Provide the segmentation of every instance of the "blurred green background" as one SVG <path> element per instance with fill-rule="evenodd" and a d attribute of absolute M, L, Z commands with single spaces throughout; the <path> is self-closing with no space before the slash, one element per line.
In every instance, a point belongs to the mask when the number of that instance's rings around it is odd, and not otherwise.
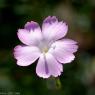
<path fill-rule="evenodd" d="M 0 95 L 95 95 L 95 0 L 0 0 L 0 52 Z M 64 20 L 69 26 L 69 31 L 67 35 L 68 38 L 71 38 L 77 41 L 79 46 L 79 50 L 76 54 L 76 58 L 71 64 L 67 64 L 63 65 L 64 69 L 64 71 L 60 77 L 59 76 L 60 82 L 59 82 L 58 78 L 57 80 L 53 79 L 43 79 L 38 77 L 35 72 L 36 64 L 38 62 L 36 62 L 30 66 L 24 67 L 20 67 L 16 65 L 16 61 L 13 57 L 13 49 L 17 44 L 21 44 L 16 34 L 18 29 L 23 27 L 26 22 L 31 21 L 31 20 L 36 21 L 41 25 L 43 19 L 49 15 L 53 15 L 57 16 L 60 20 Z"/>

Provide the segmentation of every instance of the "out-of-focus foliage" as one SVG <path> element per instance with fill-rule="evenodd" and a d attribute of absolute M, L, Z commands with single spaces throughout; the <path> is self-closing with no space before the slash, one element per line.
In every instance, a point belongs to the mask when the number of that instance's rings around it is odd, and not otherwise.
<path fill-rule="evenodd" d="M 95 0 L 0 0 L 0 95 L 4 95 L 2 94 L 9 95 L 52 95 L 95 95 L 95 43 Z M 53 15 L 57 16 L 60 20 L 62 20 L 66 21 L 69 26 L 69 31 L 67 35 L 67 37 L 71 38 L 77 41 L 79 46 L 79 50 L 76 54 L 76 58 L 71 64 L 67 64 L 63 65 L 64 69 L 64 71 L 61 76 L 57 80 L 53 79 L 50 79 L 46 80 L 38 77 L 35 72 L 36 62 L 30 66 L 26 67 L 20 67 L 16 65 L 16 61 L 13 57 L 13 48 L 18 44 L 20 44 L 20 41 L 18 39 L 16 34 L 18 29 L 23 27 L 26 22 L 31 20 L 39 22 L 41 26 L 41 24 L 43 19 L 49 15 Z"/>

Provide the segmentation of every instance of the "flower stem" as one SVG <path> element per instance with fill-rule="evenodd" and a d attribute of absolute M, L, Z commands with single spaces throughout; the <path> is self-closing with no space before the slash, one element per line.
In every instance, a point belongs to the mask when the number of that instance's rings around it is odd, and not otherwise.
<path fill-rule="evenodd" d="M 53 90 L 57 90 L 61 89 L 61 83 L 59 78 L 57 77 L 58 78 L 53 77 L 49 77 L 51 78 L 47 79 L 47 88 Z"/>

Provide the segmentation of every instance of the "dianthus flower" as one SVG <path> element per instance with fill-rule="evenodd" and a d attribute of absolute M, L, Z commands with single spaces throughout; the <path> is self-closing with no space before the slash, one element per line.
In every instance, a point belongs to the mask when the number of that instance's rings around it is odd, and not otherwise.
<path fill-rule="evenodd" d="M 17 64 L 20 66 L 26 66 L 30 65 L 36 61 L 38 58 L 38 62 L 36 68 L 36 73 L 39 77 L 48 78 L 52 76 L 55 77 L 57 77 L 61 75 L 61 72 L 63 72 L 63 68 L 62 64 L 70 63 L 75 58 L 74 54 L 77 50 L 78 49 L 77 42 L 70 39 L 68 39 L 62 38 L 67 34 L 68 28 L 68 27 L 66 23 L 62 21 L 58 21 L 58 19 L 54 16 L 48 16 L 43 22 L 42 27 L 41 29 L 37 22 L 32 21 L 25 24 L 24 29 L 19 29 L 17 33 L 18 37 L 23 44 L 24 45 L 19 45 L 14 48 L 14 56 L 17 61 Z"/>

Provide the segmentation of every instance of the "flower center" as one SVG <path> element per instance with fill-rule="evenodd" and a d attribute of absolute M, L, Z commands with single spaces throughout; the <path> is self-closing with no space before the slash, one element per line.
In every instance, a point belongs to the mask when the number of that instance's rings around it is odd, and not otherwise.
<path fill-rule="evenodd" d="M 47 47 L 43 47 L 42 50 L 42 52 L 47 53 L 48 52 L 48 48 Z"/>
<path fill-rule="evenodd" d="M 49 44 L 45 41 L 44 40 L 40 42 L 38 46 L 42 53 L 47 53 L 49 49 L 50 45 L 49 47 Z"/>

